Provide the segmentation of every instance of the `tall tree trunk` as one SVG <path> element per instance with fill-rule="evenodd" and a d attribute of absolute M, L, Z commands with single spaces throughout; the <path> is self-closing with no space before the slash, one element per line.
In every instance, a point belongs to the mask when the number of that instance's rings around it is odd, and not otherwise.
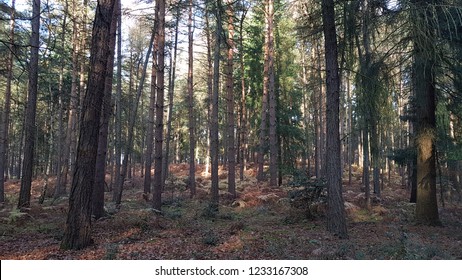
<path fill-rule="evenodd" d="M 150 40 L 148 49 L 143 65 L 143 67 L 135 99 L 132 105 L 133 105 L 129 119 L 128 130 L 128 137 L 127 142 L 125 147 L 124 158 L 122 164 L 120 176 L 118 183 L 115 188 L 113 194 L 113 200 L 117 206 L 120 206 L 122 197 L 123 189 L 123 185 L 126 177 L 131 178 L 131 168 L 129 168 L 129 160 L 133 161 L 132 154 L 134 133 L 134 129 L 136 120 L 138 105 L 142 94 L 150 55 L 152 50 L 154 39 L 154 32 L 153 32 Z"/>
<path fill-rule="evenodd" d="M 193 0 L 189 0 L 189 4 L 188 33 L 188 75 L 187 79 L 188 99 L 188 110 L 189 120 L 188 119 L 189 132 L 189 186 L 191 197 L 195 195 L 196 190 L 195 177 L 195 148 L 196 144 L 195 135 L 195 126 L 194 103 L 193 74 L 193 26 L 194 22 L 193 17 Z"/>
<path fill-rule="evenodd" d="M 326 161 L 327 181 L 328 198 L 327 201 L 327 230 L 341 238 L 348 238 L 343 197 L 342 192 L 342 175 L 340 146 L 339 123 L 339 98 L 340 84 L 338 62 L 338 56 L 335 23 L 335 17 L 334 4 L 333 0 L 322 0 L 322 10 L 323 28 L 325 39 L 326 79 L 326 118 L 327 126 Z"/>
<path fill-rule="evenodd" d="M 165 21 L 166 5 L 165 0 L 158 0 L 158 14 L 157 39 L 158 51 L 157 84 L 156 109 L 155 134 L 155 144 L 154 167 L 155 169 L 153 187 L 153 208 L 158 211 L 161 211 L 161 204 L 162 206 L 161 196 L 163 188 L 162 173 L 163 138 L 164 94 L 164 84 L 165 36 Z"/>
<path fill-rule="evenodd" d="M 15 33 L 15 0 L 13 0 L 11 4 L 11 12 L 9 40 L 9 49 L 7 63 L 6 67 L 7 75 L 6 87 L 4 101 L 4 106 L 1 118 L 0 131 L 0 204 L 4 203 L 5 201 L 4 184 L 6 180 L 5 174 L 6 172 L 8 159 L 7 154 L 8 147 L 9 127 L 10 120 L 11 100 L 11 86 L 13 78 L 13 68 Z"/>
<path fill-rule="evenodd" d="M 219 137 L 218 132 L 218 108 L 219 102 L 218 98 L 219 94 L 220 62 L 221 33 L 222 27 L 222 18 L 221 11 L 222 7 L 221 0 L 216 0 L 216 20 L 215 41 L 213 73 L 213 85 L 211 105 L 211 122 L 210 135 L 211 143 L 210 147 L 211 163 L 211 209 L 214 211 L 218 211 L 219 203 L 219 189 L 218 166 L 219 161 L 218 158 Z"/>
<path fill-rule="evenodd" d="M 114 179 L 114 186 L 119 186 L 121 177 L 120 175 L 121 169 L 122 140 L 122 106 L 121 102 L 122 90 L 122 18 L 121 14 L 118 18 L 118 23 L 117 30 L 118 28 L 117 43 L 117 80 L 115 102 L 115 111 L 116 109 L 114 125 L 115 127 L 114 148 L 115 167 L 113 175 Z M 121 11 L 121 0 L 119 0 L 117 9 Z M 113 185 L 110 189 L 114 191 Z"/>
<path fill-rule="evenodd" d="M 35 133 L 36 127 L 35 127 L 37 95 L 38 89 L 38 73 L 39 51 L 40 42 L 39 41 L 40 19 L 40 0 L 33 0 L 33 9 L 31 22 L 32 32 L 30 39 L 30 43 L 31 49 L 29 67 L 29 74 L 28 97 L 24 127 L 25 131 L 24 156 L 22 167 L 23 168 L 21 181 L 20 196 L 19 194 L 18 208 L 29 207 L 30 205 L 31 188 L 34 158 Z"/>
<path fill-rule="evenodd" d="M 234 129 L 235 131 L 234 99 L 234 76 L 233 78 L 234 64 L 233 60 L 234 58 L 234 50 L 235 46 L 234 39 L 234 22 L 233 24 L 234 15 L 233 0 L 228 0 L 227 5 L 228 27 L 228 38 L 227 63 L 226 67 L 227 71 L 226 82 L 227 100 L 227 104 L 228 126 L 227 130 L 228 160 L 228 192 L 234 197 L 236 197 L 235 168 L 236 161 Z"/>
<path fill-rule="evenodd" d="M 174 54 L 170 56 L 170 66 L 168 96 L 168 105 L 167 126 L 166 135 L 165 156 L 163 159 L 163 167 L 162 169 L 163 183 L 164 185 L 169 172 L 170 156 L 170 147 L 172 131 L 172 124 L 173 108 L 176 74 L 177 51 L 178 47 L 178 39 L 180 15 L 181 8 L 178 5 L 177 9 L 175 29 L 173 44 L 172 48 L 173 48 L 172 54 Z"/>
<path fill-rule="evenodd" d="M 92 204 L 92 213 L 95 218 L 98 219 L 104 216 L 104 201 L 106 166 L 109 126 L 109 122 L 112 112 L 112 85 L 113 79 L 114 57 L 118 17 L 121 16 L 118 3 L 120 0 L 116 0 L 116 6 L 113 13 L 112 22 L 110 27 L 109 44 L 110 50 L 107 65 L 106 75 L 105 79 L 104 96 L 101 115 L 101 121 L 99 131 L 97 155 L 95 169 L 95 181 L 93 189 Z"/>
<path fill-rule="evenodd" d="M 264 48 L 264 60 L 263 83 L 263 89 L 261 111 L 261 118 L 259 138 L 259 145 L 257 159 L 258 163 L 257 178 L 258 181 L 262 181 L 265 180 L 264 167 L 264 157 L 267 145 L 268 126 L 267 122 L 268 114 L 268 93 L 269 77 L 268 73 L 269 69 L 268 59 L 269 53 L 269 37 L 268 28 L 269 24 L 268 9 L 268 0 L 265 0 L 265 27 L 264 31 L 265 35 Z"/>
<path fill-rule="evenodd" d="M 243 45 L 244 36 L 243 34 L 244 22 L 247 12 L 244 8 L 240 21 L 239 30 L 240 59 L 241 81 L 241 99 L 240 103 L 241 107 L 240 114 L 240 167 L 240 181 L 244 180 L 244 172 L 246 169 L 246 164 L 247 138 L 247 117 L 246 95 L 245 91 L 246 86 L 245 79 L 244 49 L 244 43 Z"/>
<path fill-rule="evenodd" d="M 114 8 L 116 0 L 100 0 L 97 5 L 93 29 L 91 50 L 90 57 L 90 72 L 88 78 L 88 84 L 84 100 L 80 122 L 80 137 L 78 143 L 76 164 L 69 201 L 69 208 L 64 235 L 61 245 L 61 249 L 81 249 L 91 244 L 91 229 L 92 193 L 95 177 L 95 168 L 98 145 L 99 130 L 102 104 L 104 97 L 105 82 L 107 75 L 107 66 L 111 51 L 108 43 L 111 37 L 110 30 Z"/>
<path fill-rule="evenodd" d="M 429 225 L 440 225 L 437 202 L 436 189 L 436 119 L 435 115 L 436 105 L 435 72 L 435 58 L 434 32 L 432 23 L 427 20 L 437 16 L 433 14 L 433 7 L 434 1 L 416 0 L 414 2 L 416 6 L 415 13 L 412 17 L 416 20 L 416 29 L 417 37 L 414 43 L 414 63 L 416 104 L 417 128 L 415 142 L 417 153 L 417 182 L 416 217 L 417 223 Z"/>
<path fill-rule="evenodd" d="M 210 174 L 211 148 L 211 131 L 212 119 L 211 119 L 213 91 L 213 65 L 212 50 L 211 29 L 209 21 L 209 9 L 205 9 L 205 27 L 207 50 L 207 100 L 208 104 L 207 109 L 208 130 L 207 137 L 207 149 L 206 160 L 205 175 Z"/>
<path fill-rule="evenodd" d="M 157 78 L 157 59 L 158 53 L 157 46 L 157 42 L 154 38 L 153 44 L 154 43 L 152 55 L 151 83 L 150 91 L 150 95 L 149 112 L 147 129 L 146 136 L 145 164 L 144 185 L 144 194 L 146 199 L 148 198 L 147 194 L 151 193 L 151 185 L 152 177 L 151 173 L 152 161 L 153 148 L 154 132 L 155 110 L 156 102 Z M 154 31 L 156 26 L 156 22 L 154 25 Z"/>
<path fill-rule="evenodd" d="M 269 108 L 269 132 L 270 154 L 270 163 L 269 167 L 270 179 L 269 186 L 278 186 L 278 151 L 277 120 L 277 99 L 275 89 L 275 75 L 274 58 L 275 54 L 274 45 L 274 0 L 267 0 L 268 10 L 267 16 L 268 18 L 268 58 L 268 86 Z"/>
<path fill-rule="evenodd" d="M 77 3 L 79 0 L 72 0 L 72 13 L 74 17 L 73 24 L 72 42 L 73 46 L 72 55 L 72 63 L 71 86 L 70 99 L 69 103 L 68 118 L 65 143 L 62 158 L 63 165 L 61 170 L 59 170 L 60 174 L 58 178 L 57 185 L 55 190 L 54 197 L 57 198 L 66 193 L 66 187 L 68 180 L 68 175 L 72 165 L 71 162 L 74 162 L 76 134 L 77 128 L 77 115 L 79 99 L 78 96 L 78 87 L 79 63 L 79 58 L 80 48 L 82 44 L 79 40 L 85 41 L 80 36 L 78 21 L 78 11 L 79 7 Z"/>

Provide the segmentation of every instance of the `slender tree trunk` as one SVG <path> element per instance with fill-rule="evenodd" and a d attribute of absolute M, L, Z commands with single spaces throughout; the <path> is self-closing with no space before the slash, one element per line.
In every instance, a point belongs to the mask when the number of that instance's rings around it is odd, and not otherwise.
<path fill-rule="evenodd" d="M 157 59 L 158 53 L 157 46 L 157 42 L 154 38 L 153 44 L 154 43 L 152 55 L 151 84 L 148 123 L 146 136 L 146 140 L 145 163 L 144 186 L 144 193 L 146 198 L 148 198 L 147 194 L 151 193 L 151 185 L 152 177 L 151 173 L 152 161 L 153 149 L 154 131 L 155 111 L 156 101 L 157 79 Z M 154 31 L 156 26 L 156 22 L 154 25 Z"/>
<path fill-rule="evenodd" d="M 194 22 L 193 17 L 193 0 L 189 0 L 189 7 L 188 30 L 188 75 L 187 79 L 188 97 L 188 107 L 189 121 L 188 120 L 189 131 L 189 187 L 192 198 L 195 194 L 196 190 L 195 177 L 195 148 L 196 144 L 195 135 L 195 126 L 194 103 L 193 74 L 193 26 Z"/>
<path fill-rule="evenodd" d="M 234 39 L 234 25 L 233 21 L 234 17 L 234 13 L 233 4 L 232 0 L 228 0 L 227 5 L 228 27 L 228 35 L 227 66 L 226 64 L 227 72 L 226 82 L 227 100 L 227 104 L 228 126 L 227 130 L 228 160 L 228 192 L 234 197 L 236 197 L 235 168 L 236 160 L 234 131 L 235 129 L 234 100 L 234 79 L 233 75 L 234 65 L 233 58 L 234 60 L 234 50 L 235 46 Z"/>
<path fill-rule="evenodd" d="M 148 49 L 143 65 L 141 76 L 137 90 L 137 93 L 133 104 L 132 111 L 130 115 L 128 129 L 128 137 L 125 149 L 124 158 L 122 164 L 120 178 L 116 187 L 113 194 L 113 200 L 117 206 L 120 206 L 122 197 L 123 190 L 123 186 L 126 176 L 131 179 L 131 166 L 129 169 L 129 160 L 133 162 L 132 154 L 134 133 L 134 129 L 136 120 L 138 106 L 143 90 L 149 59 L 152 50 L 154 39 L 154 31 L 150 40 Z"/>
<path fill-rule="evenodd" d="M 276 126 L 277 118 L 277 99 L 275 89 L 275 75 L 274 58 L 275 54 L 274 45 L 274 0 L 267 0 L 268 2 L 268 54 L 268 86 L 269 108 L 269 132 L 270 154 L 270 164 L 269 168 L 270 178 L 269 186 L 278 186 L 278 147 L 277 124 Z"/>
<path fill-rule="evenodd" d="M 107 70 L 108 60 L 110 56 L 110 47 L 108 43 L 110 40 L 110 30 L 113 14 L 115 4 L 116 0 L 100 0 L 97 5 L 93 30 L 90 60 L 90 70 L 87 89 L 84 99 L 81 118 L 80 133 L 80 137 L 78 143 L 75 173 L 73 177 L 70 197 L 69 202 L 69 208 L 64 235 L 61 245 L 61 249 L 81 249 L 92 243 L 91 236 L 91 228 L 92 194 L 95 177 L 95 168 L 98 145 L 98 141 L 101 110 L 104 97 L 105 82 L 107 75 Z"/>
<path fill-rule="evenodd" d="M 35 135 L 36 126 L 35 126 L 38 85 L 38 73 L 39 51 L 40 42 L 39 41 L 40 19 L 40 0 L 34 0 L 33 4 L 32 21 L 31 19 L 32 33 L 30 38 L 31 54 L 30 52 L 29 73 L 28 98 L 27 103 L 24 130 L 25 128 L 24 157 L 22 167 L 23 168 L 21 181 L 20 196 L 19 194 L 18 208 L 30 207 L 31 187 L 33 172 L 34 155 Z"/>
<path fill-rule="evenodd" d="M 162 172 L 163 178 L 163 183 L 164 185 L 169 172 L 170 156 L 170 146 L 172 134 L 172 125 L 173 107 L 175 86 L 176 74 L 176 65 L 177 57 L 179 25 L 180 17 L 180 7 L 177 7 L 175 30 L 173 47 L 172 56 L 170 56 L 170 66 L 168 96 L 168 109 L 167 122 L 166 141 L 165 156 L 163 159 L 163 168 Z"/>
<path fill-rule="evenodd" d="M 348 238 L 342 190 L 342 174 L 340 148 L 339 121 L 339 99 L 340 83 L 338 64 L 338 58 L 337 43 L 335 25 L 335 17 L 334 4 L 333 0 L 322 0 L 322 11 L 323 27 L 325 39 L 326 77 L 326 104 L 327 132 L 328 136 L 326 145 L 327 149 L 326 165 L 327 177 L 327 188 L 328 192 L 327 207 L 327 230 L 341 238 Z"/>
<path fill-rule="evenodd" d="M 158 55 L 157 82 L 156 111 L 155 134 L 155 146 L 154 165 L 155 169 L 153 187 L 153 208 L 158 211 L 161 211 L 161 204 L 162 206 L 161 196 L 163 188 L 162 175 L 162 165 L 163 143 L 163 137 L 164 93 L 164 75 L 165 43 L 165 19 L 166 5 L 165 0 L 158 0 L 158 22 L 157 33 Z"/>
<path fill-rule="evenodd" d="M 112 89 L 114 60 L 114 55 L 118 17 L 121 15 L 118 2 L 121 0 L 116 0 L 116 6 L 113 13 L 112 22 L 110 27 L 109 44 L 110 49 L 107 65 L 106 75 L 105 79 L 104 96 L 101 115 L 101 121 L 99 131 L 97 155 L 95 169 L 95 181 L 93 189 L 92 204 L 92 213 L 95 218 L 98 219 L 104 216 L 104 200 L 106 167 L 109 127 L 109 122 L 112 112 Z"/>
<path fill-rule="evenodd" d="M 73 24 L 72 45 L 73 43 L 72 61 L 71 87 L 67 126 L 65 143 L 62 158 L 63 165 L 61 170 L 59 170 L 60 174 L 58 178 L 56 189 L 54 195 L 55 199 L 66 193 L 66 187 L 68 180 L 68 176 L 70 168 L 71 162 L 74 162 L 73 156 L 75 155 L 75 146 L 77 126 L 78 96 L 78 86 L 79 64 L 79 58 L 80 48 L 82 44 L 79 40 L 83 39 L 79 36 L 78 17 L 78 12 L 79 7 L 76 0 L 72 0 L 72 13 L 74 16 Z"/>
<path fill-rule="evenodd" d="M 10 119 L 11 103 L 11 86 L 13 78 L 13 68 L 15 33 L 15 0 L 13 0 L 11 4 L 9 44 L 8 48 L 9 48 L 7 63 L 6 67 L 7 75 L 6 87 L 4 101 L 4 106 L 1 118 L 0 131 L 0 204 L 4 203 L 5 201 L 4 185 L 6 180 L 5 174 L 7 170 L 7 164 L 8 160 L 7 153 L 8 148 L 9 128 Z"/>
<path fill-rule="evenodd" d="M 241 17 L 239 26 L 240 30 L 239 34 L 240 34 L 239 40 L 240 50 L 240 59 L 241 81 L 241 98 L 240 131 L 241 134 L 240 139 L 240 181 L 244 180 L 244 173 L 246 170 L 246 164 L 247 138 L 247 121 L 246 114 L 247 116 L 246 95 L 245 90 L 246 86 L 245 79 L 244 49 L 243 39 L 244 35 L 243 36 L 244 21 L 248 10 L 244 10 Z"/>
<path fill-rule="evenodd" d="M 207 49 L 207 94 L 208 98 L 207 100 L 208 104 L 207 109 L 208 130 L 207 137 L 207 147 L 206 162 L 205 175 L 210 174 L 211 148 L 211 132 L 212 120 L 211 113 L 212 109 L 213 87 L 213 65 L 211 35 L 211 29 L 209 21 L 209 10 L 205 8 L 205 22 Z"/>
<path fill-rule="evenodd" d="M 119 16 L 117 30 L 118 28 L 117 45 L 117 80 L 115 102 L 115 109 L 116 109 L 114 125 L 115 127 L 114 148 L 115 167 L 113 175 L 114 179 L 115 177 L 114 184 L 115 188 L 113 187 L 111 188 L 113 192 L 120 184 L 121 176 L 120 177 L 121 167 L 122 141 L 121 142 L 122 134 L 122 106 L 121 102 L 122 90 L 122 16 Z M 117 9 L 121 12 L 121 0 L 119 0 Z"/>
<path fill-rule="evenodd" d="M 259 138 L 259 146 L 257 158 L 258 163 L 257 178 L 258 181 L 262 181 L 265 180 L 264 167 L 264 157 L 267 145 L 268 126 L 267 122 L 268 112 L 268 105 L 269 75 L 268 76 L 269 68 L 268 60 L 269 52 L 269 37 L 268 28 L 269 24 L 268 19 L 269 19 L 268 14 L 268 0 L 265 0 L 265 27 L 264 56 L 263 86 L 261 117 L 260 129 Z"/>
<path fill-rule="evenodd" d="M 218 158 L 219 137 L 218 132 L 218 98 L 219 94 L 220 62 L 221 33 L 222 27 L 222 18 L 221 11 L 222 7 L 221 0 L 216 0 L 216 20 L 215 41 L 213 74 L 213 85 L 211 105 L 211 124 L 210 135 L 211 143 L 210 147 L 211 163 L 211 209 L 214 211 L 218 211 L 219 203 L 219 189 L 218 166 L 219 161 Z"/>

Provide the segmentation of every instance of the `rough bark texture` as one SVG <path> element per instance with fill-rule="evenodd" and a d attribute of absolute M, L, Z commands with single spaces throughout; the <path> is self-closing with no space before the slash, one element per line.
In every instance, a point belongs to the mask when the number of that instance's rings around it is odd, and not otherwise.
<path fill-rule="evenodd" d="M 116 37 L 116 33 L 118 18 L 121 14 L 119 9 L 115 8 L 113 13 L 112 24 L 111 22 L 109 42 L 110 50 L 108 60 L 105 81 L 104 96 L 102 108 L 100 128 L 99 132 L 97 158 L 95 168 L 95 181 L 93 191 L 93 199 L 92 204 L 93 208 L 92 212 L 93 216 L 97 219 L 104 216 L 104 201 L 106 166 L 106 159 L 108 143 L 109 126 L 109 122 L 112 112 L 112 86 L 113 78 L 114 56 Z M 116 0 L 118 3 L 120 0 Z"/>
<path fill-rule="evenodd" d="M 335 16 L 333 0 L 323 0 L 322 5 L 322 9 L 323 27 L 325 39 L 326 79 L 326 126 L 327 130 L 326 157 L 327 185 L 328 192 L 327 227 L 328 231 L 342 238 L 347 238 L 348 236 L 346 224 L 344 204 L 342 193 L 342 174 L 340 150 L 339 119 L 339 98 L 340 84 L 338 64 L 338 56 L 335 23 Z"/>
<path fill-rule="evenodd" d="M 154 167 L 155 169 L 153 185 L 153 208 L 156 210 L 161 211 L 161 204 L 162 206 L 161 196 L 163 188 L 162 173 L 163 138 L 164 94 L 164 81 L 165 37 L 165 15 L 166 5 L 165 0 L 158 0 L 158 17 L 157 36 L 158 56 L 157 79 L 156 113 L 155 128 L 155 144 Z"/>
<path fill-rule="evenodd" d="M 38 71 L 39 49 L 40 9 L 40 0 L 34 0 L 33 4 L 32 21 L 31 19 L 32 33 L 30 39 L 31 51 L 30 55 L 29 72 L 28 98 L 26 110 L 25 122 L 24 127 L 25 131 L 24 148 L 24 156 L 22 168 L 23 168 L 21 181 L 21 185 L 18 204 L 18 208 L 29 207 L 30 205 L 31 188 L 34 157 L 35 133 L 36 108 L 38 87 Z"/>
<path fill-rule="evenodd" d="M 98 143 L 100 120 L 102 104 L 104 96 L 105 81 L 107 74 L 107 63 L 110 56 L 110 47 L 108 43 L 110 40 L 110 28 L 112 20 L 113 12 L 116 0 L 100 0 L 97 5 L 93 27 L 90 57 L 90 69 L 87 88 L 83 103 L 82 114 L 80 120 L 80 134 L 77 151 L 77 157 L 69 201 L 69 208 L 64 235 L 61 245 L 61 249 L 81 249 L 91 244 L 91 229 L 92 193 L 95 176 L 95 168 Z"/>

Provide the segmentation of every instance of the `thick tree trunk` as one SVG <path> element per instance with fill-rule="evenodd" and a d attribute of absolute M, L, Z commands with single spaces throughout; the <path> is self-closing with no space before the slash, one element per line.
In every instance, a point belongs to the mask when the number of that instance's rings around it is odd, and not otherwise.
<path fill-rule="evenodd" d="M 22 167 L 23 168 L 21 181 L 20 196 L 19 194 L 18 208 L 29 207 L 30 205 L 31 188 L 34 158 L 35 133 L 36 127 L 35 127 L 37 95 L 38 89 L 38 72 L 39 50 L 40 43 L 39 41 L 40 19 L 40 0 L 34 0 L 33 4 L 32 21 L 31 19 L 32 33 L 30 39 L 31 51 L 30 55 L 29 72 L 28 98 L 26 110 L 25 122 L 24 127 L 25 131 L 24 152 L 24 157 Z"/>
<path fill-rule="evenodd" d="M 105 79 L 104 96 L 102 108 L 100 128 L 99 130 L 98 147 L 95 169 L 95 181 L 93 189 L 92 212 L 93 216 L 98 219 L 104 216 L 104 201 L 106 166 L 106 159 L 108 143 L 109 126 L 109 122 L 112 112 L 112 89 L 114 60 L 114 55 L 118 17 L 121 15 L 118 2 L 121 0 L 115 0 L 117 3 L 113 13 L 112 22 L 110 28 L 109 42 L 110 50 L 107 65 L 106 75 Z"/>
<path fill-rule="evenodd" d="M 326 118 L 327 126 L 326 161 L 327 181 L 328 198 L 327 201 L 327 227 L 328 231 L 342 238 L 348 238 L 343 197 L 342 192 L 342 174 L 340 148 L 339 121 L 339 98 L 340 84 L 338 64 L 338 56 L 335 23 L 335 17 L 334 4 L 333 0 L 323 0 L 322 5 L 322 11 L 323 27 L 325 39 L 326 77 Z"/>
<path fill-rule="evenodd" d="M 102 104 L 104 97 L 105 82 L 107 75 L 107 65 L 110 54 L 110 47 L 108 43 L 110 40 L 110 30 L 114 8 L 116 0 L 100 0 L 96 9 L 92 38 L 90 58 L 90 70 L 87 89 L 85 94 L 80 122 L 80 137 L 78 143 L 76 163 L 69 202 L 69 210 L 63 239 L 61 245 L 61 249 L 81 249 L 92 243 L 91 236 L 91 229 L 92 193 L 95 177 L 95 168 L 98 145 L 99 130 Z"/>
<path fill-rule="evenodd" d="M 414 43 L 414 61 L 416 108 L 417 123 L 415 143 L 417 151 L 417 186 L 416 209 L 416 222 L 421 224 L 432 225 L 440 225 L 437 202 L 436 187 L 436 118 L 435 114 L 436 106 L 435 69 L 434 53 L 437 51 L 434 48 L 434 32 L 431 25 L 427 20 L 432 16 L 433 9 L 429 9 L 432 1 L 415 0 L 416 8 L 415 15 L 412 17 L 416 19 L 416 32 L 419 36 Z"/>

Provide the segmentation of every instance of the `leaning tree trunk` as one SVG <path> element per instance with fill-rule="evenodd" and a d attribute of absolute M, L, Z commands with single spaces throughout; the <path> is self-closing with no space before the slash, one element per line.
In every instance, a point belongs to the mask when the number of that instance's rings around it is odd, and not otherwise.
<path fill-rule="evenodd" d="M 69 208 L 64 235 L 61 245 L 61 249 L 82 249 L 92 243 L 91 232 L 92 193 L 95 179 L 95 168 L 98 145 L 99 130 L 101 111 L 104 95 L 105 82 L 107 75 L 107 65 L 111 50 L 109 44 L 111 33 L 110 31 L 114 8 L 116 0 L 100 0 L 97 5 L 93 27 L 92 42 L 90 56 L 90 70 L 88 78 L 88 85 L 84 99 L 80 121 L 80 136 L 78 142 L 76 162 L 69 201 Z"/>
<path fill-rule="evenodd" d="M 339 127 L 339 101 L 340 81 L 339 76 L 337 43 L 335 25 L 335 17 L 334 4 L 333 0 L 323 0 L 322 5 L 322 12 L 323 26 L 325 41 L 326 77 L 326 129 L 327 127 L 326 160 L 327 182 L 328 197 L 327 202 L 327 230 L 341 238 L 348 238 L 342 192 L 342 175 Z"/>
<path fill-rule="evenodd" d="M 29 207 L 30 205 L 31 188 L 34 156 L 35 132 L 36 109 L 38 86 L 38 71 L 39 49 L 40 42 L 39 41 L 40 17 L 40 0 L 33 0 L 33 14 L 31 22 L 32 28 L 32 32 L 30 40 L 31 50 L 29 68 L 29 74 L 28 97 L 26 112 L 24 130 L 25 128 L 24 151 L 24 157 L 22 167 L 23 168 L 22 175 L 19 199 L 18 204 L 18 208 Z"/>
<path fill-rule="evenodd" d="M 110 49 L 110 56 L 109 54 L 105 81 L 104 96 L 102 108 L 101 122 L 99 132 L 98 147 L 95 171 L 95 181 L 93 191 L 92 212 L 94 217 L 98 219 L 104 216 L 104 201 L 106 166 L 109 126 L 109 122 L 112 112 L 112 86 L 113 78 L 114 56 L 116 37 L 116 33 L 118 18 L 121 14 L 119 9 L 115 7 L 111 25 L 109 41 Z M 116 0 L 118 3 L 120 0 Z"/>

